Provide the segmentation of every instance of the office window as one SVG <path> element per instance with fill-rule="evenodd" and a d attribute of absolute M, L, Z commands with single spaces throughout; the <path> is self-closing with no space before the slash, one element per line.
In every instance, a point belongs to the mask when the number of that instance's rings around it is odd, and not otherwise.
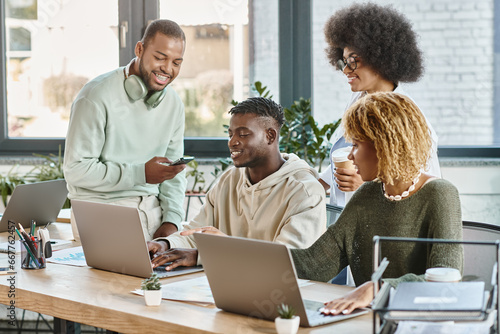
<path fill-rule="evenodd" d="M 280 101 L 280 88 L 286 106 L 305 91 L 312 98 L 315 117 L 322 124 L 339 119 L 351 93 L 343 76 L 327 63 L 324 51 L 323 25 L 334 10 L 352 3 L 344 0 L 191 0 L 176 2 L 169 0 L 6 0 L 0 2 L 0 34 L 3 41 L 0 46 L 5 67 L 0 68 L 1 111 L 0 116 L 0 154 L 30 154 L 34 152 L 57 152 L 58 145 L 64 144 L 70 104 L 83 84 L 96 76 L 128 63 L 133 56 L 133 47 L 142 34 L 146 22 L 157 17 L 169 18 L 181 24 L 188 35 L 188 47 L 182 72 L 173 85 L 185 101 L 187 114 L 186 151 L 206 156 L 221 156 L 225 144 L 221 140 L 226 137 L 222 125 L 226 123 L 230 99 L 241 100 L 251 95 L 250 86 L 257 80 L 269 87 L 275 100 Z M 420 42 L 426 57 L 426 73 L 421 82 L 404 86 L 422 108 L 440 136 L 440 145 L 457 145 L 462 150 L 465 145 L 500 146 L 500 86 L 495 83 L 498 64 L 495 50 L 500 48 L 500 38 L 496 38 L 500 16 L 496 14 L 495 0 L 440 2 L 425 1 L 377 0 L 381 4 L 391 3 L 409 17 L 420 37 Z M 298 49 L 309 53 L 307 37 L 293 35 L 307 30 L 311 27 L 311 50 L 312 62 L 299 59 L 282 68 L 280 77 L 280 67 L 299 53 L 285 47 L 298 39 L 307 45 Z M 311 5 L 312 25 L 302 9 Z M 313 93 L 309 93 L 309 78 L 312 78 Z M 473 156 L 479 151 L 473 148 L 466 151 Z M 285 27 L 285 31 L 278 32 L 279 21 Z M 290 11 L 282 11 L 289 3 Z"/>
<path fill-rule="evenodd" d="M 6 72 L 7 137 L 12 138 L 30 138 L 65 137 L 69 120 L 70 106 L 76 95 L 86 82 L 98 75 L 118 67 L 118 0 L 7 0 L 5 4 Z"/>
<path fill-rule="evenodd" d="M 500 145 L 500 125 L 498 121 L 500 110 L 495 106 L 494 93 L 495 87 L 494 22 L 494 0 L 439 2 L 428 0 L 402 0 L 382 1 L 378 0 L 379 4 L 391 4 L 408 17 L 419 37 L 419 43 L 425 58 L 425 74 L 418 83 L 401 85 L 404 89 L 416 101 L 431 123 L 439 136 L 439 145 L 467 145 L 496 146 Z M 326 21 L 337 9 L 347 6 L 351 3 L 340 0 L 312 0 L 313 86 L 314 113 L 323 124 L 340 118 L 351 95 L 350 87 L 341 72 L 337 71 L 328 63 L 324 50 L 326 46 L 323 30 Z"/>
<path fill-rule="evenodd" d="M 278 46 L 277 19 L 277 1 L 269 1 L 259 0 L 255 1 L 187 0 L 182 1 L 160 0 L 160 18 L 170 19 L 178 23 L 186 33 L 187 45 L 182 68 L 179 76 L 172 85 L 183 99 L 186 109 L 186 137 L 226 137 L 223 126 L 229 123 L 228 111 L 231 107 L 231 100 L 242 101 L 251 95 L 250 87 L 257 79 L 268 85 L 274 85 L 277 97 L 277 82 L 278 74 L 277 65 L 278 57 L 277 50 Z M 274 62 L 276 66 L 268 67 Z"/>

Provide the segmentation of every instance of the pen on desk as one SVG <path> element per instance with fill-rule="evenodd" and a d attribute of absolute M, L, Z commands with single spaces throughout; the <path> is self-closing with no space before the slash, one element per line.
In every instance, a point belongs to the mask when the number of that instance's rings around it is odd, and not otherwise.
<path fill-rule="evenodd" d="M 24 239 L 21 235 L 18 229 L 16 227 L 15 229 L 21 241 L 22 240 Z"/>
<path fill-rule="evenodd" d="M 20 244 L 21 243 L 25 240 L 23 236 L 20 233 L 18 229 L 19 228 L 15 228 L 16 231 L 20 239 L 19 240 Z M 25 259 L 25 263 L 26 261 L 25 265 L 26 267 L 30 267 L 29 266 L 30 261 L 31 253 L 29 257 L 28 255 Z M 25 245 L 26 250 L 28 250 L 27 245 Z"/>
<path fill-rule="evenodd" d="M 36 250 L 32 241 L 28 234 L 25 231 L 21 224 L 19 224 L 19 230 L 22 236 L 22 240 L 24 240 L 26 249 L 32 258 L 35 263 L 36 266 L 39 267 L 39 264 L 35 254 L 36 254 Z"/>
<path fill-rule="evenodd" d="M 36 253 L 36 255 L 37 259 L 41 260 L 41 251 L 38 245 L 38 239 L 33 236 L 31 236 L 31 240 L 33 243 Z"/>
<path fill-rule="evenodd" d="M 43 265 L 45 261 L 44 255 L 45 251 L 42 247 L 42 244 L 40 239 L 32 236 L 32 240 L 36 249 L 37 254 L 36 255 L 37 258 L 40 263 L 40 265 Z"/>
<path fill-rule="evenodd" d="M 19 225 L 19 230 L 25 241 L 26 245 L 26 249 L 32 258 L 37 268 L 40 268 L 40 265 L 35 255 L 36 251 L 34 246 L 30 238 L 26 232 L 25 231 L 21 224 L 17 224 Z"/>
<path fill-rule="evenodd" d="M 31 224 L 30 235 L 33 236 L 34 236 L 36 226 L 36 222 L 33 220 L 31 220 Z"/>
<path fill-rule="evenodd" d="M 15 228 L 15 230 L 17 233 L 19 237 L 19 242 L 21 243 L 24 239 L 17 228 Z M 29 266 L 29 257 L 26 257 L 26 266 Z"/>

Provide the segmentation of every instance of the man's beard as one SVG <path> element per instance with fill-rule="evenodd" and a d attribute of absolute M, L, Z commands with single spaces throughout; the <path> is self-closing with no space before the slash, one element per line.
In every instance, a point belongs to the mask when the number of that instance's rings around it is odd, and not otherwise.
<path fill-rule="evenodd" d="M 142 62 L 139 63 L 139 68 L 140 76 L 146 87 L 148 91 L 158 91 L 158 90 L 151 87 L 150 80 L 149 80 L 150 78 L 145 68 L 144 67 Z"/>

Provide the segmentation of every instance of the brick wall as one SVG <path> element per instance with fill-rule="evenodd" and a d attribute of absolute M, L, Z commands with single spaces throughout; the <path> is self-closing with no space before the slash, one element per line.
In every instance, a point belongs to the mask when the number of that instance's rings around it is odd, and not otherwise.
<path fill-rule="evenodd" d="M 429 119 L 438 134 L 440 144 L 449 145 L 489 145 L 493 142 L 493 0 L 477 0 L 473 2 L 464 0 L 395 0 L 393 1 L 374 1 L 381 4 L 390 3 L 409 18 L 419 36 L 419 42 L 425 57 L 425 74 L 419 83 L 403 85 L 404 89 L 412 96 Z M 339 8 L 348 5 L 352 1 L 340 0 L 312 0 L 313 6 L 313 98 L 314 112 L 320 123 L 330 122 L 341 117 L 350 95 L 350 90 L 345 78 L 328 64 L 324 51 L 326 45 L 323 36 L 323 27 L 327 19 Z"/>
<path fill-rule="evenodd" d="M 275 101 L 279 101 L 279 45 L 278 22 L 278 0 L 253 0 L 249 2 L 253 6 L 254 18 L 254 23 L 253 27 L 254 35 L 253 43 L 254 59 L 250 61 L 251 84 L 255 81 L 260 81 L 270 89 Z"/>

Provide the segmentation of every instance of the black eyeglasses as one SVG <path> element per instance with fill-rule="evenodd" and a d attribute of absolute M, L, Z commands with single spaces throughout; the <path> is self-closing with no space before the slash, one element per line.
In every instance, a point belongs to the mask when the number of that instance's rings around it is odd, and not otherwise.
<path fill-rule="evenodd" d="M 357 64 L 356 59 L 361 57 L 357 56 L 351 56 L 346 59 L 347 60 L 341 59 L 340 58 L 337 62 L 337 68 L 341 71 L 343 71 L 344 70 L 346 66 L 352 71 L 353 71 L 357 68 Z"/>

